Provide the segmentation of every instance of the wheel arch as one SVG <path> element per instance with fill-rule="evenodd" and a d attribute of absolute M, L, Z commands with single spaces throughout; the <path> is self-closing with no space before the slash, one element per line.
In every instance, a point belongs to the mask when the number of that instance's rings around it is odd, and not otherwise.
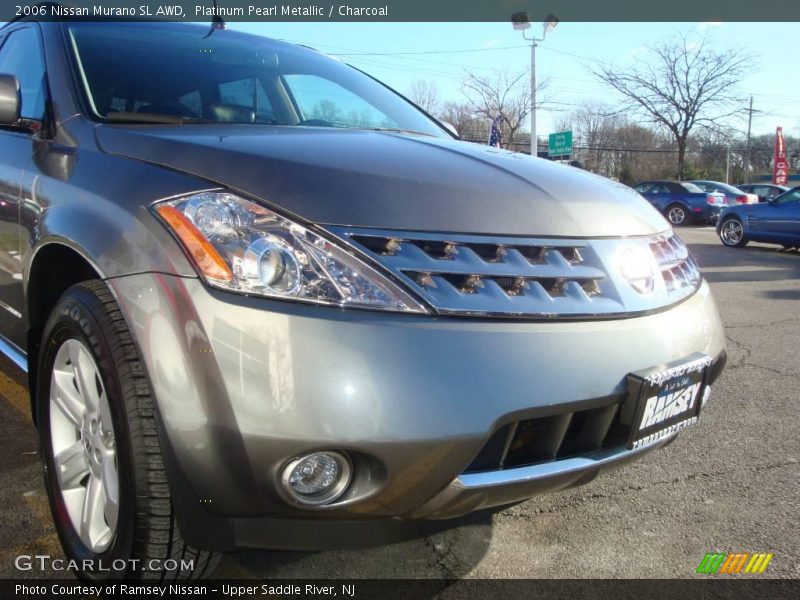
<path fill-rule="evenodd" d="M 680 199 L 672 200 L 666 204 L 665 210 L 669 210 L 672 206 L 678 206 L 688 212 L 691 212 L 691 209 L 688 203 Z"/>
<path fill-rule="evenodd" d="M 95 279 L 104 279 L 101 271 L 82 249 L 65 239 L 53 238 L 41 242 L 33 251 L 27 272 L 25 292 L 25 304 L 27 320 L 27 348 L 29 393 L 32 418 L 36 422 L 36 391 L 38 371 L 38 362 L 42 335 L 47 319 L 59 299 L 68 288 L 80 282 Z"/>

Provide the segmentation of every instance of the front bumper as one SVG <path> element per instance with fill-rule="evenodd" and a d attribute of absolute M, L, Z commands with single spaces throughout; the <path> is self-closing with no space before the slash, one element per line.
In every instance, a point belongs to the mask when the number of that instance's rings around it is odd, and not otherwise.
<path fill-rule="evenodd" d="M 257 546 L 309 548 L 325 546 L 321 526 L 377 520 L 453 517 L 480 508 L 515 502 L 535 494 L 588 481 L 602 470 L 639 456 L 637 452 L 622 450 L 565 465 L 559 472 L 510 469 L 502 473 L 515 480 L 485 483 L 474 474 L 461 475 L 497 427 L 506 421 L 538 417 L 625 393 L 627 373 L 671 362 L 700 351 L 715 358 L 725 350 L 722 327 L 707 285 L 685 301 L 661 313 L 627 319 L 574 322 L 535 322 L 422 317 L 308 306 L 257 299 L 209 290 L 198 279 L 141 273 L 108 281 L 136 338 L 158 402 L 161 435 L 178 521 L 185 539 L 196 546 L 226 549 Z M 309 510 L 287 503 L 277 488 L 281 468 L 290 458 L 305 452 L 326 448 L 346 450 L 353 459 L 357 478 L 346 494 L 332 506 Z M 310 526 L 309 540 L 291 534 Z"/>

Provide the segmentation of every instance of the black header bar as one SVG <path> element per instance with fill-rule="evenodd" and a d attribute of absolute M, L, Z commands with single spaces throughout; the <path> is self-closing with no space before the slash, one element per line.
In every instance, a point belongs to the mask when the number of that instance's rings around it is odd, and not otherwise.
<path fill-rule="evenodd" d="M 800 22 L 800 2 L 783 0 L 669 0 L 660 2 L 641 0 L 343 0 L 217 0 L 216 9 L 213 0 L 162 0 L 68 0 L 62 3 L 40 3 L 21 0 L 5 0 L 0 7 L 0 22 L 25 17 L 40 20 L 54 20 L 63 18 L 124 19 L 136 20 L 161 19 L 176 21 L 208 21 L 216 14 L 227 21 L 390 22 L 509 22 L 513 13 L 526 11 L 536 32 L 539 24 L 552 15 L 565 22 L 692 22 L 714 21 L 765 22 Z"/>

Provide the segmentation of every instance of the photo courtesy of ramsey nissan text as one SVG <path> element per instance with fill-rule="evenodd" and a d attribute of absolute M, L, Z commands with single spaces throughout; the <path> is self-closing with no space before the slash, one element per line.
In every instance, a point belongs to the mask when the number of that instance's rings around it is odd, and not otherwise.
<path fill-rule="evenodd" d="M 800 404 L 800 83 L 788 77 L 800 12 L 767 0 L 757 15 L 744 2 L 645 7 L 630 0 L 612 0 L 604 13 L 590 2 L 370 2 L 250 2 L 104 3 L 79 0 L 0 8 L 0 429 L 0 593 L 13 598 L 289 597 L 364 598 L 513 597 L 797 597 L 800 566 L 797 508 Z"/>

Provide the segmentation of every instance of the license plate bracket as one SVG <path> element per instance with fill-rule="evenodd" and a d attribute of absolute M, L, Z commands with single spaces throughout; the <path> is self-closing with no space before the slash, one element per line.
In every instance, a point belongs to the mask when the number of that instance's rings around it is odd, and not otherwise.
<path fill-rule="evenodd" d="M 698 419 L 707 385 L 707 380 L 711 359 L 707 355 L 698 353 L 680 361 L 645 371 L 629 374 L 628 381 L 629 397 L 635 399 L 635 407 L 631 421 L 631 430 L 627 445 L 628 449 L 635 449 L 659 440 L 696 423 Z"/>

